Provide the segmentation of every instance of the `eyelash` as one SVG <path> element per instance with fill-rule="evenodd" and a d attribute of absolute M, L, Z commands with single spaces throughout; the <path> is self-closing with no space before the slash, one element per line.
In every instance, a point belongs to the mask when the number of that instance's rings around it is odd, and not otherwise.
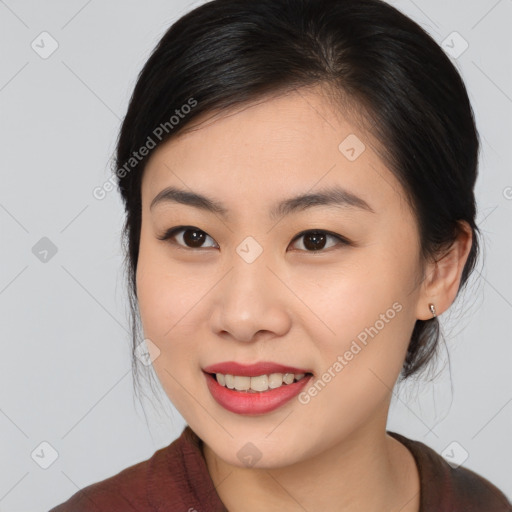
<path fill-rule="evenodd" d="M 333 247 L 330 247 L 326 249 L 312 250 L 305 250 L 299 249 L 300 251 L 314 254 L 319 253 L 326 252 L 332 249 L 340 248 L 340 246 L 353 245 L 349 240 L 342 236 L 325 230 L 317 229 L 312 229 L 303 231 L 294 237 L 293 242 L 309 234 L 324 234 L 329 237 L 337 239 L 340 243 Z M 168 229 L 162 236 L 158 236 L 157 239 L 163 241 L 168 241 L 174 245 L 178 246 L 178 248 L 186 250 L 199 251 L 207 249 L 211 248 L 197 248 L 185 246 L 170 240 L 180 232 L 189 230 L 204 233 L 205 235 L 213 240 L 212 237 L 202 230 L 194 226 L 179 226 Z"/>

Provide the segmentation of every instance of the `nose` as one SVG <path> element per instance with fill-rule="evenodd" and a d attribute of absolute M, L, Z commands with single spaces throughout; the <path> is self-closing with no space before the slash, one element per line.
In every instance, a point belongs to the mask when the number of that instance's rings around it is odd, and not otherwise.
<path fill-rule="evenodd" d="M 278 272 L 269 266 L 269 262 L 262 255 L 250 264 L 236 254 L 232 261 L 233 265 L 228 273 L 215 289 L 214 308 L 211 318 L 211 327 L 215 335 L 231 338 L 238 341 L 249 342 L 265 338 L 270 338 L 284 336 L 291 327 L 290 308 L 293 295 L 283 282 L 285 279 Z"/>

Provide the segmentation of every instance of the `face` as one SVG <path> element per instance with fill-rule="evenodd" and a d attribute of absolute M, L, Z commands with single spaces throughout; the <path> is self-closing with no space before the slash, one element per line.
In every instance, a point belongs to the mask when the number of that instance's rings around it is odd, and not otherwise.
<path fill-rule="evenodd" d="M 157 148 L 147 164 L 142 181 L 142 222 L 137 277 L 137 291 L 144 334 L 160 351 L 152 363 L 166 393 L 191 428 L 224 461 L 239 466 L 248 465 L 246 454 L 259 458 L 258 467 L 281 467 L 311 458 L 349 439 L 374 435 L 385 427 L 391 391 L 402 367 L 414 324 L 420 291 L 416 285 L 420 274 L 418 229 L 399 184 L 371 147 L 376 142 L 336 111 L 318 88 L 277 96 L 215 117 L 202 124 L 195 123 L 186 132 Z M 216 208 L 207 208 L 205 201 L 186 201 L 186 195 L 159 194 L 169 187 L 209 198 Z M 240 376 L 230 381 L 242 390 L 232 390 L 214 382 L 214 372 Z M 283 374 L 306 373 L 301 379 L 280 385 Z M 211 366 L 228 362 L 249 365 L 271 363 L 250 368 Z M 312 194 L 316 196 L 305 202 L 291 199 Z M 268 391 L 243 390 L 250 384 L 262 390 L 270 384 Z M 269 378 L 249 378 L 272 374 Z"/>

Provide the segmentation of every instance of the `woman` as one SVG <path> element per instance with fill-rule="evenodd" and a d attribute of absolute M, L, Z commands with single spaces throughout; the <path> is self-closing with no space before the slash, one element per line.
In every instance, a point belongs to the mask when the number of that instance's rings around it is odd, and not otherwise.
<path fill-rule="evenodd" d="M 424 30 L 394 8 L 378 0 L 212 0 L 182 17 L 164 35 L 139 76 L 117 144 L 116 175 L 126 209 L 125 240 L 133 313 L 134 363 L 143 345 L 168 397 L 188 423 L 181 437 L 149 459 L 82 490 L 53 512 L 94 510 L 245 511 L 512 511 L 506 496 L 485 478 L 461 466 L 454 468 L 428 446 L 385 429 L 394 383 L 420 373 L 435 354 L 439 338 L 439 316 L 449 308 L 473 271 L 478 252 L 474 189 L 477 174 L 478 136 L 465 86 L 449 58 Z M 139 311 L 144 337 L 137 332 Z"/>

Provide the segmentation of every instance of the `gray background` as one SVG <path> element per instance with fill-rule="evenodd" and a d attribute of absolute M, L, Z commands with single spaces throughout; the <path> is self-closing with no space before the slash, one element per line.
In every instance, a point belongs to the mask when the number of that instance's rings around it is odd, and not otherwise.
<path fill-rule="evenodd" d="M 120 244 L 123 210 L 116 190 L 100 201 L 94 198 L 91 191 L 110 177 L 110 164 L 118 129 L 137 75 L 158 40 L 172 22 L 201 2 L 121 0 L 107 2 L 77 0 L 40 2 L 0 0 L 0 65 L 1 170 L 0 217 L 1 234 L 0 297 L 2 352 L 0 374 L 0 512 L 45 511 L 81 489 L 144 459 L 179 436 L 185 422 L 167 401 L 162 414 L 146 400 L 143 409 L 134 397 L 130 367 L 130 340 Z M 483 144 L 477 193 L 485 256 L 469 285 L 469 289 L 441 319 L 450 357 L 443 351 L 435 381 L 421 381 L 396 388 L 387 428 L 421 441 L 454 461 L 465 459 L 463 464 L 490 480 L 512 498 L 511 430 L 512 424 L 511 344 L 512 292 L 511 258 L 512 182 L 510 150 L 512 109 L 511 46 L 512 0 L 446 1 L 405 0 L 392 3 L 423 26 L 448 51 L 461 51 L 464 39 L 470 46 L 460 55 L 452 58 L 468 86 Z M 39 55 L 52 49 L 50 36 L 39 36 L 46 30 L 59 46 L 47 59 Z M 46 236 L 58 251 L 41 253 L 49 245 Z M 40 467 L 51 462 L 52 449 L 59 455 L 47 469 Z"/>

